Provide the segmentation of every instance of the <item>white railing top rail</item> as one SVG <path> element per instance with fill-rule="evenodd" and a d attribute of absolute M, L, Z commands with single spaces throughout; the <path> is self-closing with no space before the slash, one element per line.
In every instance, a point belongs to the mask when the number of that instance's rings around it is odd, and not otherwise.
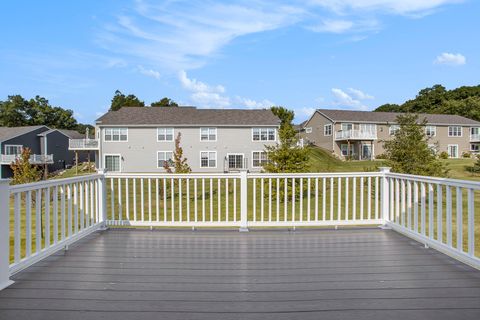
<path fill-rule="evenodd" d="M 480 134 L 471 134 L 470 136 L 470 140 L 473 141 L 479 141 L 480 139 Z"/>
<path fill-rule="evenodd" d="M 108 178 L 152 178 L 157 178 L 161 179 L 165 178 L 170 179 L 184 179 L 191 178 L 189 179 L 200 178 L 238 178 L 242 175 L 240 172 L 228 173 L 192 173 L 182 174 L 160 173 L 129 173 L 109 172 L 105 172 L 105 177 Z"/>
<path fill-rule="evenodd" d="M 89 175 L 68 178 L 56 179 L 42 181 L 25 184 L 11 185 L 9 189 L 11 193 L 16 193 L 29 191 L 41 189 L 43 188 L 59 186 L 69 184 L 81 182 L 93 180 L 101 178 L 105 175 L 102 174 L 93 174 Z"/>
<path fill-rule="evenodd" d="M 457 187 L 468 188 L 476 190 L 480 190 L 480 182 L 465 180 L 446 178 L 435 177 L 425 176 L 406 174 L 394 173 L 390 172 L 385 175 L 388 177 L 403 179 L 426 183 L 437 184 L 448 185 L 446 186 Z"/>
<path fill-rule="evenodd" d="M 90 147 L 97 148 L 99 145 L 99 140 L 97 139 L 69 139 L 69 148 L 83 148 Z"/>
<path fill-rule="evenodd" d="M 347 177 L 378 177 L 383 174 L 380 172 L 340 172 L 324 173 L 318 172 L 320 173 L 249 173 L 247 178 L 326 178 Z"/>
<path fill-rule="evenodd" d="M 353 129 L 351 130 L 342 130 L 336 131 L 335 136 L 336 139 L 348 139 L 346 138 L 355 139 L 376 139 L 377 135 L 376 131 L 369 131 Z"/>

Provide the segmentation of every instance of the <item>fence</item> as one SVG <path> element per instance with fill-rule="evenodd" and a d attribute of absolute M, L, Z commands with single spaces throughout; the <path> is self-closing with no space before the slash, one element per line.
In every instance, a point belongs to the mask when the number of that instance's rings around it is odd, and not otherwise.
<path fill-rule="evenodd" d="M 8 285 L 9 276 L 25 268 L 58 250 L 101 228 L 108 226 L 161 227 L 236 227 L 242 230 L 258 227 L 283 227 L 365 225 L 384 225 L 475 267 L 480 268 L 479 249 L 479 225 L 474 223 L 480 216 L 474 209 L 480 207 L 479 199 L 480 183 L 391 173 L 384 167 L 380 172 L 273 174 L 243 172 L 222 174 L 146 174 L 102 173 L 83 177 L 45 181 L 32 184 L 9 186 L 7 180 L 0 180 L 0 287 Z"/>

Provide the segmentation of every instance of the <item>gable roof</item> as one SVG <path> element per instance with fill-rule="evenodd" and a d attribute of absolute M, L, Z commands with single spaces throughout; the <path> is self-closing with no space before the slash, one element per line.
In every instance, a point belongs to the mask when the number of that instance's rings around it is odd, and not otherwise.
<path fill-rule="evenodd" d="M 396 117 L 402 113 L 386 112 L 358 111 L 346 110 L 322 109 L 317 109 L 316 111 L 323 115 L 332 121 L 337 122 L 344 122 L 348 121 L 353 122 L 388 123 L 396 123 Z M 456 115 L 438 114 L 423 114 L 418 114 L 420 120 L 426 119 L 429 124 L 458 125 L 469 125 L 480 126 L 480 122 L 464 117 Z"/>
<path fill-rule="evenodd" d="M 39 126 L 32 126 L 10 127 L 0 127 L 0 141 L 5 141 L 16 137 L 30 132 L 41 128 L 45 128 L 46 130 L 50 129 L 48 127 L 41 125 L 37 125 Z"/>
<path fill-rule="evenodd" d="M 86 134 L 79 133 L 78 131 L 74 130 L 61 129 L 57 129 L 58 131 L 71 139 L 82 139 L 86 138 Z"/>
<path fill-rule="evenodd" d="M 166 125 L 189 126 L 209 125 L 222 126 L 247 126 L 254 125 L 277 126 L 280 124 L 280 120 L 269 110 L 226 109 L 198 109 L 194 107 L 124 107 L 117 111 L 110 111 L 95 121 L 100 125 Z"/>

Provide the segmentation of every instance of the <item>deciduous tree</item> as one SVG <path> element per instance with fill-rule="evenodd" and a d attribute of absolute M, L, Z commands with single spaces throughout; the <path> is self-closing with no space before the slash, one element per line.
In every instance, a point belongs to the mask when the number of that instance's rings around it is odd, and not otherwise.
<path fill-rule="evenodd" d="M 122 91 L 116 90 L 113 98 L 112 98 L 110 110 L 112 111 L 116 111 L 123 107 L 144 107 L 145 103 L 137 98 L 136 96 L 132 94 L 126 95 L 121 92 Z"/>

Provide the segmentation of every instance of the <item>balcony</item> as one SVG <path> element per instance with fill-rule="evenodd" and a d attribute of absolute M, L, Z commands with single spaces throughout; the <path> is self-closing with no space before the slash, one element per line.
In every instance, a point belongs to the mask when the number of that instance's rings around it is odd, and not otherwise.
<path fill-rule="evenodd" d="M 476 182 L 392 173 L 383 167 L 380 172 L 330 173 L 254 174 L 245 172 L 224 174 L 141 174 L 109 173 L 15 185 L 0 179 L 0 290 L 0 319 L 227 319 L 480 319 L 480 303 L 480 183 Z M 214 227 L 220 227 L 252 232 L 235 232 Z"/>
<path fill-rule="evenodd" d="M 69 150 L 99 150 L 99 140 L 95 139 L 70 139 L 69 142 Z"/>
<path fill-rule="evenodd" d="M 44 155 L 34 154 L 30 156 L 29 160 L 30 164 L 38 165 L 45 164 L 52 164 L 53 162 L 53 156 L 52 154 L 48 155 Z M 20 157 L 20 155 L 0 155 L 0 164 L 7 165 L 12 164 L 16 159 Z"/>
<path fill-rule="evenodd" d="M 376 140 L 377 136 L 376 132 L 372 131 L 352 130 L 342 130 L 335 132 L 335 140 L 339 141 L 340 140 Z"/>
<path fill-rule="evenodd" d="M 470 142 L 480 142 L 480 134 L 471 134 L 470 137 Z"/>

